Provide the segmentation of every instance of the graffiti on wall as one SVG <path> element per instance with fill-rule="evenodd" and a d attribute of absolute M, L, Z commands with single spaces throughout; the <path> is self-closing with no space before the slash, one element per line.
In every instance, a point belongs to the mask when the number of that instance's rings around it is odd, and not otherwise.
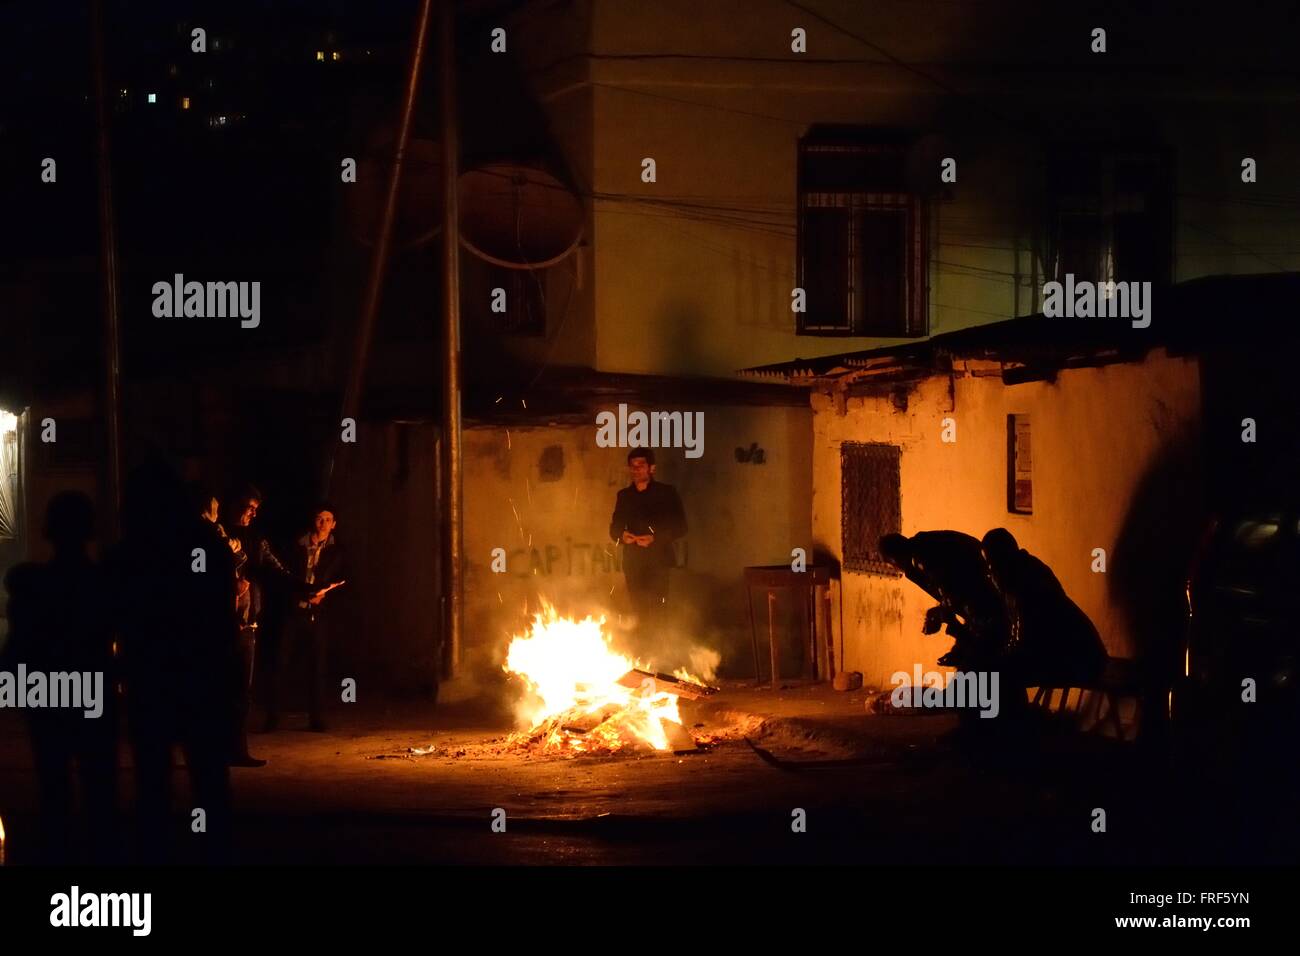
<path fill-rule="evenodd" d="M 507 566 L 510 573 L 518 577 L 541 576 L 584 576 L 602 574 L 621 573 L 621 551 L 610 542 L 593 544 L 584 542 L 575 542 L 566 536 L 563 546 L 554 543 L 526 548 L 518 548 L 508 554 Z"/>

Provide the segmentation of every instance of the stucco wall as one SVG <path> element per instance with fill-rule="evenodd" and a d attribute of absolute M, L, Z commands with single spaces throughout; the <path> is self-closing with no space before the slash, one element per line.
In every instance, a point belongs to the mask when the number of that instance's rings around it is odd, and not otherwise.
<path fill-rule="evenodd" d="M 998 375 L 955 377 L 929 378 L 910 395 L 906 411 L 896 411 L 892 398 L 849 398 L 845 415 L 837 415 L 830 397 L 814 395 L 814 533 L 819 545 L 841 556 L 841 442 L 885 442 L 900 446 L 902 533 L 952 528 L 979 537 L 993 527 L 1007 527 L 1024 547 L 1050 565 L 1071 597 L 1091 616 L 1112 656 L 1137 656 L 1149 638 L 1142 595 L 1154 588 L 1168 593 L 1187 540 L 1199 524 L 1198 454 L 1199 385 L 1196 362 L 1156 352 L 1145 363 L 1063 371 L 1055 383 L 1036 382 L 1005 386 Z M 928 669 L 951 646 L 947 636 L 926 637 L 920 632 L 925 611 L 933 602 L 920 589 L 901 578 L 846 571 L 844 576 L 845 662 L 849 669 L 861 670 L 868 685 L 889 686 L 889 675 L 920 663 Z M 1010 413 L 1031 415 L 1033 458 L 1033 515 L 1007 513 L 1007 417 Z M 1093 548 L 1106 549 L 1107 573 L 1091 571 Z M 941 441 L 945 417 L 956 421 L 956 442 Z"/>
<path fill-rule="evenodd" d="M 619 556 L 607 533 L 616 493 L 628 483 L 625 448 L 597 448 L 595 424 L 521 428 L 474 428 L 465 432 L 467 667 L 483 675 L 499 667 L 510 634 L 523 630 L 540 597 L 551 601 L 563 614 L 605 614 L 615 632 L 628 609 Z M 723 669 L 748 674 L 750 649 L 741 573 L 745 565 L 789 562 L 791 548 L 810 546 L 810 412 L 803 408 L 705 407 L 705 455 L 691 461 L 678 449 L 659 449 L 657 478 L 678 488 L 689 522 L 685 567 L 673 572 L 672 590 L 678 615 L 675 646 L 643 648 L 673 658 L 693 643 L 714 648 L 723 655 Z M 552 446 L 563 456 L 563 474 L 555 480 L 541 480 L 541 456 Z M 764 464 L 738 463 L 733 449 L 757 443 L 765 454 Z M 492 549 L 506 550 L 507 572 L 492 572 Z M 655 662 L 675 668 L 686 661 L 668 659 Z"/>

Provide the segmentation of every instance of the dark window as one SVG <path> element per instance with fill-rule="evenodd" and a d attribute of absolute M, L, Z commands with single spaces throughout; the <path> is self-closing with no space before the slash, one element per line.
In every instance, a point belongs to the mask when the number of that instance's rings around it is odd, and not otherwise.
<path fill-rule="evenodd" d="M 1008 512 L 1024 514 L 1032 514 L 1032 462 L 1030 420 L 1029 415 L 1008 415 L 1007 439 L 1008 443 Z"/>
<path fill-rule="evenodd" d="M 880 555 L 879 542 L 882 536 L 901 531 L 900 466 L 901 450 L 898 446 L 844 442 L 841 447 L 842 479 L 842 541 L 843 567 L 848 570 L 865 571 L 879 574 L 898 575 L 898 570 Z"/>
<path fill-rule="evenodd" d="M 1170 282 L 1172 270 L 1172 163 L 1163 153 L 1102 151 L 1083 148 L 1058 155 L 1049 169 L 1049 180 L 1053 185 L 1052 262 L 1047 270 L 1059 282 L 1072 273 L 1076 281 L 1107 282 L 1150 281 L 1158 285 Z"/>
<path fill-rule="evenodd" d="M 834 142 L 809 139 L 800 143 L 798 286 L 806 291 L 806 312 L 797 313 L 797 333 L 823 335 L 920 336 L 926 334 L 926 262 L 922 197 L 907 190 L 904 173 L 905 147 L 895 143 L 854 143 L 839 137 Z"/>

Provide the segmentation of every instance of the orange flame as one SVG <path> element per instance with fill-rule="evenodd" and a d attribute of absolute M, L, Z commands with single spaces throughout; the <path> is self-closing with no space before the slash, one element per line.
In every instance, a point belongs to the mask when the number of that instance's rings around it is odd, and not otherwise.
<path fill-rule="evenodd" d="M 638 662 L 614 650 L 604 627 L 605 619 L 560 617 L 552 606 L 544 604 L 543 611 L 534 616 L 529 632 L 512 638 L 503 669 L 522 678 L 529 692 L 516 711 L 532 738 L 544 737 L 544 750 L 573 752 L 614 751 L 639 744 L 657 750 L 671 749 L 664 721 L 681 726 L 677 696 L 657 689 L 652 679 L 632 688 L 618 682 L 638 666 Z"/>

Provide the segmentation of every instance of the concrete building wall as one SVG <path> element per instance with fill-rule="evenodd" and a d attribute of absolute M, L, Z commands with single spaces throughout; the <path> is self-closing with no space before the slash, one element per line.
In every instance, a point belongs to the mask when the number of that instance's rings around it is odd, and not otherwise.
<path fill-rule="evenodd" d="M 1046 151 L 1052 141 L 1090 146 L 1164 145 L 1173 153 L 1175 278 L 1300 269 L 1300 252 L 1286 237 L 1295 206 L 1275 174 L 1300 162 L 1300 140 L 1282 105 L 1298 92 L 1290 80 L 1230 73 L 1228 65 L 1277 54 L 1275 40 L 1227 36 L 1205 20 L 1151 27 L 1147 21 L 1110 25 L 1112 48 L 1104 57 L 1089 52 L 1090 19 L 1028 2 L 1006 4 L 996 17 L 976 5 L 927 4 L 921 31 L 913 2 L 821 4 L 818 9 L 842 31 L 779 0 L 660 1 L 537 2 L 525 10 L 512 39 L 562 149 L 574 167 L 590 171 L 589 279 L 557 339 L 560 353 L 593 355 L 596 367 L 610 371 L 727 375 L 742 367 L 889 344 L 899 339 L 797 336 L 789 302 L 796 275 L 797 142 L 815 123 L 908 129 L 924 139 L 913 161 L 935 192 L 930 205 L 929 332 L 935 334 L 1039 311 L 1043 268 L 1035 271 L 1030 249 L 1049 223 L 1042 195 L 1053 174 Z M 1178 30 L 1216 37 L 1215 62 L 1193 72 L 1151 66 L 1186 56 Z M 958 182 L 939 188 L 938 158 L 958 159 Z M 1241 183 L 1241 160 L 1248 155 L 1259 161 L 1260 181 Z M 807 30 L 808 54 L 791 53 L 790 31 Z M 656 160 L 657 182 L 641 181 L 643 159 Z M 1128 70 L 1140 67 L 1147 82 L 1135 85 Z M 1147 47 L 1124 41 L 1139 29 Z M 909 64 L 899 68 L 881 50 Z"/>
<path fill-rule="evenodd" d="M 608 528 L 617 492 L 628 484 L 625 449 L 596 447 L 594 424 L 515 428 L 472 428 L 465 432 L 467 669 L 487 674 L 499 669 L 510 634 L 524 630 L 541 597 L 553 603 L 561 614 L 606 616 L 621 642 L 633 640 L 618 616 L 630 614 L 618 550 L 609 539 Z M 670 668 L 684 665 L 690 644 L 712 647 L 723 655 L 723 668 L 748 674 L 750 649 L 741 570 L 747 565 L 789 562 L 792 547 L 810 545 L 810 411 L 798 408 L 710 407 L 705 409 L 705 452 L 701 459 L 686 459 L 681 449 L 658 449 L 656 478 L 679 489 L 689 523 L 684 566 L 673 572 L 672 593 L 676 605 L 676 640 L 673 647 L 652 646 L 639 649 Z M 764 464 L 738 463 L 733 449 L 756 444 L 764 451 Z M 506 552 L 507 572 L 494 574 L 490 566 L 495 547 Z"/>
<path fill-rule="evenodd" d="M 952 528 L 979 537 L 992 528 L 1004 527 L 1054 571 L 1073 600 L 1091 617 L 1112 657 L 1140 655 L 1151 624 L 1135 597 L 1153 584 L 1177 597 L 1178 556 L 1199 527 L 1199 387 L 1196 361 L 1155 352 L 1145 363 L 1063 371 L 1056 381 L 1005 385 L 997 375 L 928 378 L 910 395 L 906 411 L 897 411 L 891 396 L 849 398 L 843 416 L 826 395 L 814 395 L 813 524 L 817 544 L 841 558 L 841 442 L 877 442 L 900 446 L 902 533 Z M 921 635 L 924 614 L 934 601 L 905 578 L 846 571 L 843 577 L 845 666 L 862 671 L 867 685 L 888 687 L 890 675 L 920 663 L 928 670 L 950 646 L 950 638 Z M 1030 415 L 1033 464 L 1033 514 L 1010 514 L 1007 499 L 1007 415 Z M 1107 573 L 1091 571 L 1096 547 L 1106 550 Z M 942 441 L 945 417 L 956 423 L 956 442 Z"/>

